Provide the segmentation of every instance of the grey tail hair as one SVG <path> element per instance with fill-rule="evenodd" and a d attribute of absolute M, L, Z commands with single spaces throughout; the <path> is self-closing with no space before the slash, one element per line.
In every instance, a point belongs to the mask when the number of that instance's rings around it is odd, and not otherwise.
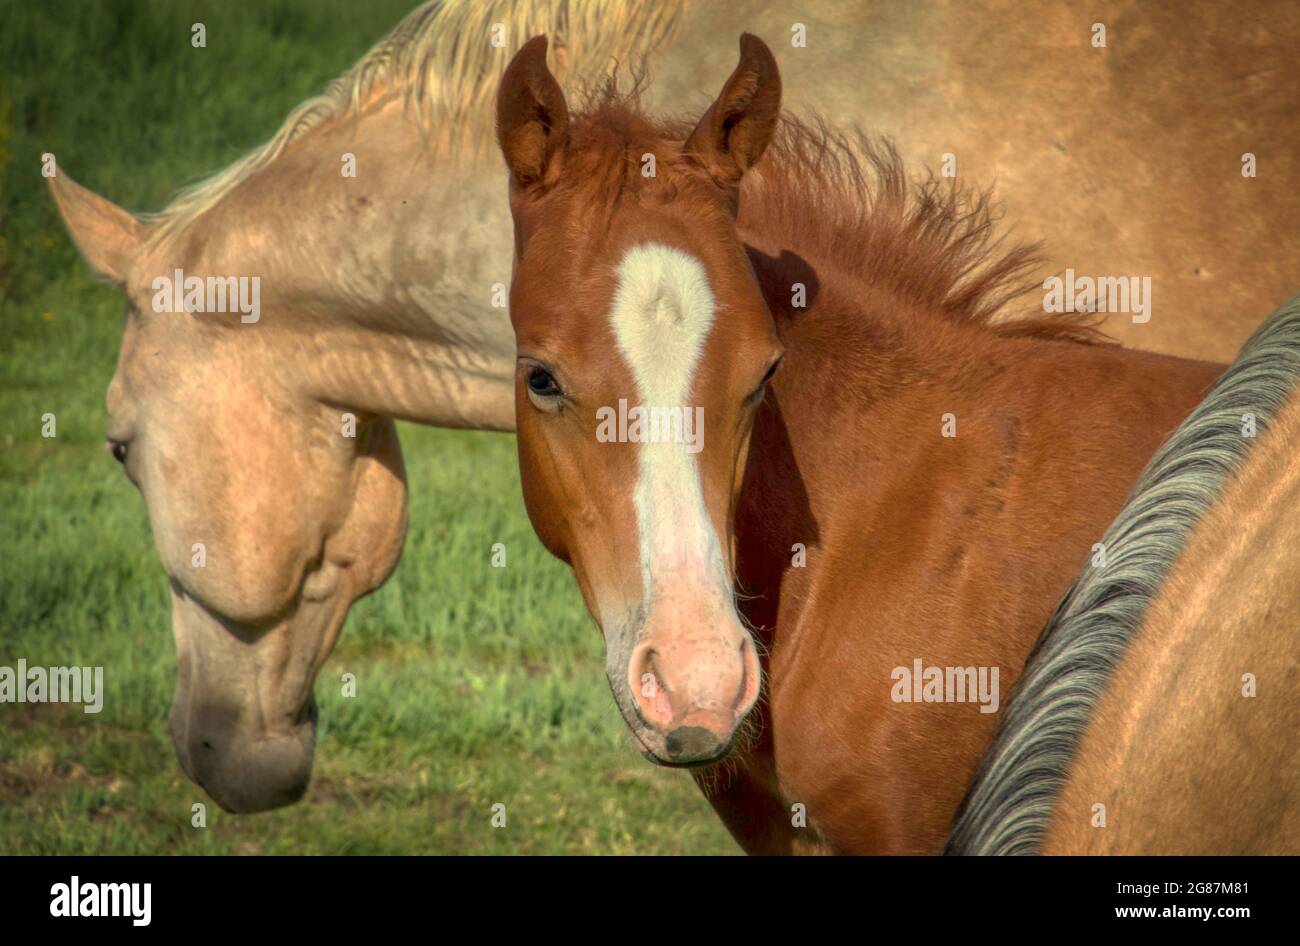
<path fill-rule="evenodd" d="M 944 853 L 956 855 L 1038 854 L 1056 799 L 1066 781 L 1085 728 L 1114 671 L 1141 627 L 1145 614 L 1198 521 L 1216 501 L 1255 441 L 1243 435 L 1244 415 L 1254 413 L 1257 431 L 1262 434 L 1300 381 L 1300 298 L 1299 294 L 1277 310 L 1253 333 L 1240 355 L 1146 466 L 1124 507 L 1103 538 L 1105 565 L 1085 567 L 1067 592 L 1039 638 L 959 811 Z"/>

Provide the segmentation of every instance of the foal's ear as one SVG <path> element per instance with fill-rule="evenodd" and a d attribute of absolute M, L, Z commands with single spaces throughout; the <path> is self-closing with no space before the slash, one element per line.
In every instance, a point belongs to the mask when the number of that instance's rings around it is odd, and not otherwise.
<path fill-rule="evenodd" d="M 568 110 L 562 91 L 546 64 L 547 38 L 540 34 L 526 42 L 508 66 L 503 76 L 497 99 L 497 138 L 514 181 L 521 186 L 532 185 L 543 178 L 565 140 L 568 126 Z"/>
<path fill-rule="evenodd" d="M 740 61 L 717 98 L 705 113 L 686 142 L 685 151 L 718 181 L 733 185 L 759 159 L 772 138 L 780 112 L 781 80 L 776 60 L 767 45 L 754 34 L 744 33 L 740 39 Z"/>

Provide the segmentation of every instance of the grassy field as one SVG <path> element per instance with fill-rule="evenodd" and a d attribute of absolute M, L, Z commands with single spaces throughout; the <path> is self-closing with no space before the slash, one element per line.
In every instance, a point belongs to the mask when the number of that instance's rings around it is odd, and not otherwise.
<path fill-rule="evenodd" d="M 88 716 L 78 707 L 0 704 L 0 853 L 729 853 L 737 850 L 686 773 L 654 768 L 636 754 L 603 680 L 601 642 L 566 568 L 549 558 L 532 535 L 519 494 L 513 441 L 510 437 L 402 427 L 412 498 L 410 533 L 400 567 L 384 589 L 355 607 L 316 688 L 322 714 L 314 779 L 307 798 L 289 810 L 235 818 L 209 803 L 206 829 L 191 828 L 191 805 L 208 799 L 179 772 L 165 727 L 175 670 L 166 579 L 154 551 L 143 502 L 103 449 L 103 394 L 113 370 L 124 311 L 120 292 L 92 280 L 65 234 L 39 172 L 41 154 L 50 151 L 77 180 L 132 210 L 159 209 L 178 186 L 223 166 L 271 134 L 288 110 L 344 70 L 411 7 L 411 0 L 39 0 L 0 0 L 0 441 L 0 664 L 105 666 L 105 710 Z M 489 568 L 489 546 L 500 540 L 511 550 L 508 569 Z M 359 675 L 358 698 L 343 699 L 337 682 L 344 671 Z M 207 25 L 207 49 L 190 47 L 190 25 Z M 56 414 L 58 438 L 41 438 L 41 414 Z M 491 827 L 491 805 L 507 805 L 508 826 Z"/>

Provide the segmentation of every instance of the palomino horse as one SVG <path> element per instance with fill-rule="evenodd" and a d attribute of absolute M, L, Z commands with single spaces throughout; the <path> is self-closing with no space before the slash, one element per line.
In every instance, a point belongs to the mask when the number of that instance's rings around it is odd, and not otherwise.
<path fill-rule="evenodd" d="M 956 823 L 949 847 L 951 853 L 1292 854 L 1300 852 L 1300 688 L 1296 668 L 1295 630 L 1300 620 L 1300 476 L 1294 455 L 1300 440 L 1300 300 L 1298 296 L 1265 323 L 1216 386 L 1149 464 L 1120 515 L 1102 540 L 1107 556 L 1077 579 L 1035 648 Z"/>
<path fill-rule="evenodd" d="M 539 539 L 573 568 L 586 603 L 607 639 L 609 684 L 632 731 L 653 760 L 698 766 L 725 757 L 747 712 L 755 725 L 726 764 L 698 772 L 700 783 L 737 839 L 750 851 L 929 852 L 940 850 L 964 789 L 993 733 L 998 686 L 1012 684 L 1040 627 L 1147 459 L 1210 387 L 1222 367 L 1105 346 L 1076 321 L 994 321 L 1027 268 L 1023 250 L 993 254 L 986 208 L 934 183 L 911 189 L 891 153 L 850 147 L 828 132 L 779 117 L 781 83 L 775 58 L 759 39 L 745 35 L 738 67 L 696 124 L 658 122 L 608 85 L 574 115 L 546 65 L 544 37 L 528 42 L 506 71 L 498 99 L 498 135 L 508 168 L 517 248 L 510 306 L 518 347 L 517 430 L 524 498 Z M 761 652 L 767 699 L 758 701 L 754 648 Z M 960 681 L 979 679 L 982 707 Z"/>
<path fill-rule="evenodd" d="M 950 151 L 970 180 L 1001 179 L 1001 195 L 1028 236 L 1052 236 L 1052 266 L 1096 274 L 1150 273 L 1160 306 L 1148 324 L 1112 316 L 1106 330 L 1141 346 L 1202 357 L 1225 356 L 1245 333 L 1246 319 L 1280 291 L 1275 266 L 1293 272 L 1295 254 L 1256 254 L 1257 234 L 1294 231 L 1295 152 L 1285 139 L 1296 89 L 1280 84 L 1300 21 L 1291 5 L 1273 3 L 1266 31 L 1245 32 L 1242 11 L 1169 11 L 1118 3 L 1098 16 L 1113 24 L 1109 48 L 1092 48 L 1087 26 L 1062 8 L 1030 13 L 994 2 L 971 31 L 971 11 L 954 3 L 690 2 L 683 0 L 447 0 L 423 4 L 321 96 L 297 106 L 271 140 L 228 169 L 184 193 L 162 214 L 136 217 L 74 183 L 62 169 L 49 183 L 73 238 L 96 269 L 127 292 L 130 313 L 109 401 L 110 445 L 142 489 L 176 597 L 174 628 L 182 660 L 172 724 L 181 762 L 227 809 L 253 810 L 290 802 L 304 787 L 310 759 L 309 688 L 354 598 L 383 580 L 400 552 L 405 490 L 391 419 L 493 429 L 513 429 L 513 341 L 504 311 L 491 305 L 494 284 L 509 280 L 510 243 L 495 154 L 487 155 L 496 80 L 524 36 L 546 31 L 558 39 L 554 67 L 564 85 L 598 78 L 611 62 L 648 63 L 667 79 L 654 89 L 674 101 L 722 79 L 705 47 L 719 31 L 756 26 L 793 39 L 783 54 L 806 105 L 899 135 L 920 164 L 938 165 Z M 152 312 L 152 279 L 179 269 L 191 275 L 260 275 L 264 288 L 259 322 Z M 1258 179 L 1218 176 L 1247 145 L 1262 156 Z M 1202 92 L 1229 88 L 1241 60 L 1255 65 L 1242 96 Z M 342 413 L 357 415 L 358 437 L 339 442 Z M 196 542 L 209 552 L 206 572 L 191 567 Z M 356 178 L 338 174 L 343 154 L 356 156 Z M 803 26 L 807 45 L 794 45 L 793 25 Z"/>
<path fill-rule="evenodd" d="M 107 395 L 109 448 L 145 497 L 159 554 L 170 579 L 179 668 L 171 719 L 173 741 L 183 769 L 227 809 L 246 813 L 296 801 L 308 784 L 314 745 L 313 683 L 354 600 L 383 583 L 398 560 L 406 526 L 406 486 L 393 417 L 431 424 L 504 430 L 512 428 L 513 342 L 503 310 L 491 308 L 492 282 L 508 278 L 508 243 L 498 234 L 505 224 L 481 210 L 500 204 L 496 176 L 450 158 L 473 101 L 472 75 L 440 76 L 465 35 L 489 36 L 496 10 L 478 4 L 418 10 L 324 96 L 298 107 L 272 142 L 153 218 L 137 218 L 76 184 L 61 168 L 49 182 L 68 230 L 94 269 L 124 290 L 129 308 L 119 362 Z M 653 4 L 589 3 L 588 18 L 506 16 L 509 26 L 576 29 L 591 63 L 629 55 L 661 33 Z M 160 311 L 158 280 L 222 279 L 227 312 Z M 232 296 L 239 277 L 260 280 L 258 311 L 238 312 Z M 479 224 L 442 228 L 430 221 L 464 218 L 473 207 Z M 341 154 L 355 158 L 355 177 L 341 175 Z M 191 301 L 198 310 L 214 307 L 202 291 Z"/>

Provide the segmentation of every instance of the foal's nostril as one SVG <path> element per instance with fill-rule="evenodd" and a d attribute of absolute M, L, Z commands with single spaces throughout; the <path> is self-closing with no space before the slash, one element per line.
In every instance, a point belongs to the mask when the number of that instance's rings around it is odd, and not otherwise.
<path fill-rule="evenodd" d="M 707 729 L 699 726 L 684 726 L 671 731 L 665 738 L 665 747 L 670 756 L 687 761 L 716 754 L 721 745 L 719 739 Z"/>
<path fill-rule="evenodd" d="M 627 682 L 637 714 L 643 722 L 661 731 L 671 724 L 673 715 L 670 701 L 656 661 L 656 650 L 651 646 L 642 642 L 634 651 L 628 666 Z"/>

